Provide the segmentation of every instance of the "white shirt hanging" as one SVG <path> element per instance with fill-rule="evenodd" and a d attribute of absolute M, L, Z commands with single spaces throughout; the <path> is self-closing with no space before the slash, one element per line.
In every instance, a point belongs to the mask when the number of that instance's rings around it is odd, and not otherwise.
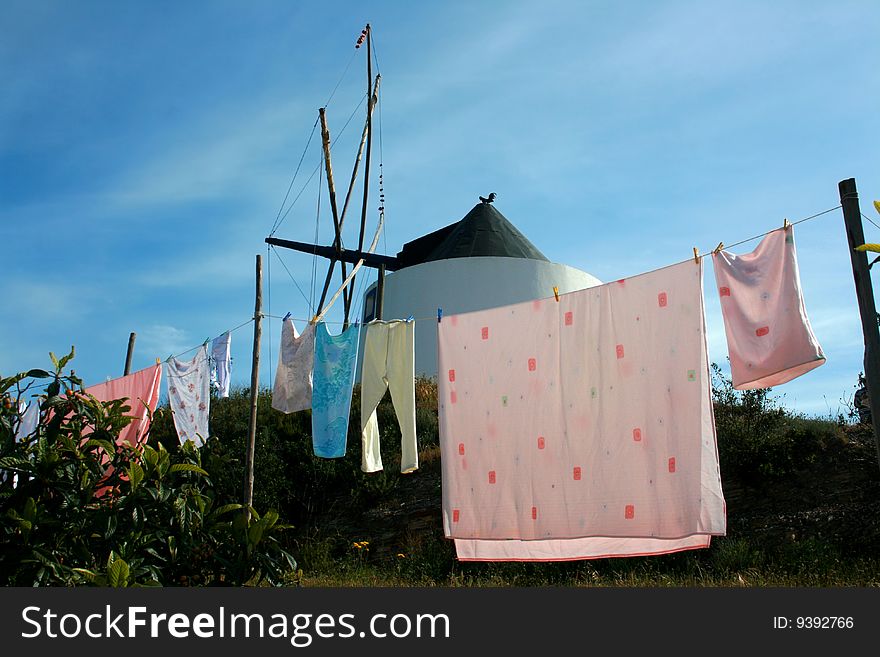
<path fill-rule="evenodd" d="M 208 425 L 210 398 L 210 371 L 207 345 L 198 348 L 195 358 L 188 361 L 182 361 L 171 357 L 165 364 L 168 383 L 169 400 L 175 425 L 181 444 L 190 439 L 198 446 L 202 446 L 209 436 Z"/>

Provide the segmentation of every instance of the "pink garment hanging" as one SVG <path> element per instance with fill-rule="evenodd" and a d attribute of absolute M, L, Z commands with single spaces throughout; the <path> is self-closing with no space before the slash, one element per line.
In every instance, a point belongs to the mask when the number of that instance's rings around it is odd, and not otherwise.
<path fill-rule="evenodd" d="M 438 325 L 440 420 L 443 485 L 443 518 L 446 537 L 455 538 L 460 559 L 561 560 L 662 553 L 708 546 L 708 536 L 725 534 L 726 522 L 714 430 L 702 299 L 702 266 L 689 261 L 646 274 L 553 298 L 447 317 Z"/>
<path fill-rule="evenodd" d="M 823 364 L 825 356 L 813 332 L 806 311 L 801 290 L 793 227 L 770 232 L 751 253 L 740 256 L 724 251 L 713 254 L 713 263 L 724 321 L 734 388 L 744 390 L 770 387 L 787 382 Z"/>
<path fill-rule="evenodd" d="M 126 442 L 133 447 L 137 447 L 145 441 L 149 428 L 149 414 L 155 411 L 159 399 L 161 378 L 161 365 L 157 364 L 128 375 L 86 388 L 85 392 L 104 402 L 127 397 L 130 410 L 127 414 L 134 417 L 131 423 L 121 431 L 117 441 L 118 446 Z"/>

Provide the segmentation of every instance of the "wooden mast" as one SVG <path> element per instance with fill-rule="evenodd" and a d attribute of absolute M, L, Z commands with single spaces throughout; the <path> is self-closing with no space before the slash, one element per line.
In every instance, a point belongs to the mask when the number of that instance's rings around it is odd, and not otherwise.
<path fill-rule="evenodd" d="M 359 265 L 379 269 L 379 285 L 384 284 L 384 271 L 394 271 L 401 266 L 397 258 L 373 253 L 374 245 L 368 253 L 363 250 L 366 222 L 367 205 L 369 200 L 369 179 L 372 145 L 372 114 L 377 104 L 381 75 L 377 74 L 374 82 L 372 78 L 371 27 L 367 24 L 358 41 L 356 48 L 366 39 L 367 45 L 367 85 L 368 97 L 366 122 L 361 138 L 342 212 L 338 213 L 329 149 L 330 139 L 326 121 L 325 108 L 319 110 L 322 127 L 322 138 L 332 212 L 334 220 L 335 238 L 332 246 L 323 246 L 270 237 L 264 238 L 267 244 L 273 245 L 327 258 L 330 262 L 319 302 L 315 312 L 317 317 L 322 314 L 336 262 L 355 264 L 354 268 L 347 279 L 345 265 L 343 264 L 343 289 L 345 308 L 344 327 L 348 327 L 355 283 L 355 273 Z M 348 250 L 342 247 L 342 229 L 353 191 L 365 145 L 366 149 L 363 198 L 358 246 L 358 250 Z M 340 295 L 337 291 L 331 300 L 330 304 Z M 380 227 L 383 218 L 380 214 Z"/>
<path fill-rule="evenodd" d="M 333 245 L 338 253 L 341 249 L 341 234 L 342 224 L 340 220 L 337 205 L 335 185 L 333 177 L 330 148 L 330 135 L 326 118 L 326 108 L 321 107 L 319 112 L 322 134 L 322 142 L 331 209 L 335 232 L 335 236 Z M 337 258 L 333 258 L 331 264 L 320 305 L 322 306 Z M 350 299 L 349 295 L 344 295 L 345 318 L 347 323 L 350 305 Z M 346 265 L 344 260 L 341 264 L 341 281 L 345 281 L 347 277 Z"/>
<path fill-rule="evenodd" d="M 340 227 L 344 224 L 346 214 L 352 194 L 364 148 L 367 139 L 369 123 L 365 123 L 355 161 L 349 186 L 344 203 L 340 218 Z M 372 96 L 370 100 L 370 115 L 376 105 L 381 75 L 377 74 L 375 80 Z"/>
<path fill-rule="evenodd" d="M 366 31 L 367 77 L 367 92 L 371 95 L 368 104 L 366 133 L 367 131 L 367 140 L 364 173 L 363 198 L 361 213 L 361 219 L 358 246 L 358 252 L 363 251 L 363 245 L 366 222 L 366 217 L 369 194 L 369 179 L 371 158 L 372 142 L 372 79 L 371 54 L 371 29 L 370 24 L 366 24 Z M 355 290 L 355 278 L 351 278 L 351 289 Z M 346 311 L 345 321 L 348 322 L 348 312 Z"/>

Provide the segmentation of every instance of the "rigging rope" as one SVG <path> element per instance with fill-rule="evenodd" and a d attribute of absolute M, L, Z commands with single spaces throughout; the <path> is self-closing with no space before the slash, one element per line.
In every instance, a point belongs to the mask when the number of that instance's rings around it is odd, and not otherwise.
<path fill-rule="evenodd" d="M 299 171 L 317 127 L 319 119 L 316 119 L 306 145 L 297 166 L 280 207 L 271 231 L 270 236 L 274 234 L 279 226 L 282 219 L 279 219 L 283 210 Z"/>
<path fill-rule="evenodd" d="M 308 298 L 297 283 L 295 279 L 281 257 L 276 248 L 272 244 L 272 250 L 275 254 L 286 271 L 299 292 L 303 297 L 307 304 L 309 302 Z M 310 311 L 312 309 L 310 306 Z"/>
<path fill-rule="evenodd" d="M 281 218 L 276 223 L 270 235 L 275 233 L 287 217 L 311 181 L 321 168 L 322 161 L 313 171 Z M 366 94 L 364 94 L 357 106 L 339 132 L 336 137 L 331 143 L 331 148 L 338 140 L 342 135 L 352 119 L 366 98 Z M 311 133 L 314 134 L 315 127 Z M 316 120 L 316 126 L 318 120 Z"/>

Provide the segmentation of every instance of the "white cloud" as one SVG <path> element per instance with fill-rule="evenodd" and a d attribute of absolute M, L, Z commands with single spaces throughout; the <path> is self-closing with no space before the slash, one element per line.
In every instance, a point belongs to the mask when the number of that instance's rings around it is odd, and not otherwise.
<path fill-rule="evenodd" d="M 162 354 L 163 359 L 166 355 L 175 355 L 192 347 L 193 338 L 190 339 L 188 331 L 166 324 L 153 324 L 141 329 L 137 336 L 137 348 L 139 352 Z"/>

